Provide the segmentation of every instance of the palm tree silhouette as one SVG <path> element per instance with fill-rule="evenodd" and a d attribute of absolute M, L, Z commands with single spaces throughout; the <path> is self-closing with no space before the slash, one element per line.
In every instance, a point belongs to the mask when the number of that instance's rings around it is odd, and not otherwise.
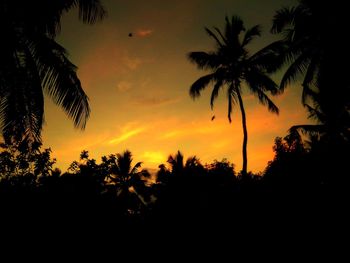
<path fill-rule="evenodd" d="M 3 0 L 0 6 L 0 22 L 3 32 L 6 37 L 0 42 L 0 128 L 5 138 L 18 141 L 25 139 L 32 141 L 41 141 L 41 131 L 44 120 L 44 93 L 51 97 L 55 104 L 62 108 L 77 128 L 84 128 L 90 112 L 88 97 L 84 92 L 76 73 L 77 69 L 69 60 L 65 49 L 55 41 L 55 36 L 59 33 L 62 14 L 76 7 L 79 8 L 79 17 L 83 22 L 92 24 L 104 17 L 106 13 L 99 0 L 59 0 L 45 1 Z"/>
<path fill-rule="evenodd" d="M 131 165 L 133 160 L 131 151 L 126 150 L 123 154 L 111 155 L 108 161 L 109 167 L 109 171 L 108 180 L 110 185 L 113 185 L 117 192 L 118 197 L 125 198 L 131 195 L 136 195 L 142 204 L 146 205 L 148 196 L 147 197 L 146 182 L 146 178 L 149 178 L 150 174 L 147 170 L 140 170 L 142 162 L 138 162 L 133 166 Z"/>
<path fill-rule="evenodd" d="M 248 136 L 245 111 L 242 96 L 243 82 L 247 87 L 258 99 L 260 103 L 267 106 L 269 111 L 278 114 L 279 110 L 266 94 L 267 91 L 274 95 L 279 92 L 279 88 L 275 83 L 267 74 L 271 69 L 269 63 L 274 56 L 275 52 L 269 46 L 250 56 L 246 46 L 256 37 L 260 36 L 261 32 L 259 24 L 245 31 L 242 19 L 234 15 L 230 21 L 228 17 L 225 18 L 226 22 L 224 33 L 214 26 L 214 31 L 207 28 L 205 29 L 209 36 L 215 40 L 216 48 L 214 51 L 206 52 L 189 52 L 188 59 L 195 64 L 202 70 L 209 70 L 210 73 L 200 78 L 191 85 L 190 92 L 190 96 L 194 99 L 200 96 L 202 91 L 211 84 L 213 85 L 210 104 L 212 108 L 221 88 L 227 88 L 228 104 L 228 118 L 231 123 L 231 117 L 232 109 L 235 103 L 239 104 L 242 117 L 243 135 L 243 147 L 242 151 L 243 157 L 242 175 L 247 175 L 247 148 Z M 245 34 L 241 40 L 240 36 L 243 31 Z"/>
<path fill-rule="evenodd" d="M 350 108 L 350 87 L 348 81 L 348 67 L 344 66 L 344 61 L 350 60 L 350 53 L 348 49 L 350 42 L 343 36 L 347 29 L 346 24 L 346 8 L 341 1 L 336 1 L 330 5 L 318 1 L 308 0 L 301 0 L 296 7 L 284 8 L 278 10 L 273 20 L 272 32 L 284 35 L 283 41 L 286 48 L 282 51 L 280 55 L 282 63 L 289 63 L 288 67 L 281 81 L 281 88 L 283 88 L 292 81 L 296 81 L 299 77 L 303 78 L 302 84 L 303 88 L 302 101 L 308 112 L 310 117 L 318 122 L 316 125 L 298 125 L 291 128 L 293 130 L 300 130 L 309 134 L 318 134 L 325 138 L 333 143 L 344 137 L 349 137 L 350 117 L 349 106 Z M 343 38 L 339 41 L 334 41 L 331 34 Z M 340 56 L 334 55 L 336 50 L 340 50 L 343 54 Z"/>
<path fill-rule="evenodd" d="M 316 138 L 332 144 L 341 144 L 346 142 L 350 140 L 350 114 L 349 110 L 345 107 L 341 106 L 336 108 L 334 107 L 330 107 L 323 97 L 324 93 L 318 92 L 320 93 L 314 93 L 310 95 L 313 105 L 304 104 L 307 110 L 310 118 L 316 121 L 316 124 L 299 125 L 295 125 L 290 128 L 290 131 L 300 131 L 305 134 L 309 135 L 311 140 L 313 136 L 313 141 Z"/>
<path fill-rule="evenodd" d="M 183 154 L 179 151 L 174 155 L 169 155 L 167 162 L 170 164 L 171 168 L 171 172 L 174 174 L 179 175 L 183 174 L 183 171 L 185 167 L 184 164 L 184 158 Z"/>
<path fill-rule="evenodd" d="M 349 52 L 347 52 L 349 41 L 344 37 L 344 33 L 347 29 L 346 24 L 347 19 L 345 13 L 346 8 L 341 1 L 335 1 L 330 5 L 321 1 L 307 0 L 300 0 L 297 6 L 289 8 L 283 8 L 277 11 L 273 19 L 272 33 L 283 35 L 283 43 L 287 46 L 280 55 L 282 64 L 288 62 L 288 67 L 282 79 L 280 84 L 282 88 L 286 87 L 291 81 L 295 81 L 302 77 L 303 79 L 302 84 L 303 88 L 302 99 L 303 104 L 305 105 L 308 97 L 314 93 L 315 89 L 319 89 L 322 82 L 328 81 L 327 86 L 334 84 L 335 81 L 344 80 L 344 76 L 339 73 L 344 71 L 342 62 L 349 58 Z M 342 57 L 333 55 L 336 50 L 343 52 Z M 331 36 L 334 35 L 338 36 L 342 39 L 336 42 Z M 338 72 L 338 74 L 333 73 Z"/>
<path fill-rule="evenodd" d="M 181 175 L 197 173 L 204 168 L 200 161 L 198 157 L 194 156 L 189 156 L 184 164 L 184 158 L 183 154 L 179 151 L 174 155 L 169 155 L 167 162 L 170 164 L 171 169 L 171 173 L 175 175 Z"/>

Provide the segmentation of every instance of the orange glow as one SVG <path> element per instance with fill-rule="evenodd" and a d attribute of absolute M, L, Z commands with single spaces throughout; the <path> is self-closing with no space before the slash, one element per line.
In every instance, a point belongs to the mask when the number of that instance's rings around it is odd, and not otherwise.
<path fill-rule="evenodd" d="M 159 151 L 155 152 L 151 152 L 147 151 L 143 153 L 142 157 L 145 163 L 149 164 L 153 164 L 154 168 L 155 167 L 160 164 L 165 162 L 166 158 L 167 158 L 165 153 Z"/>
<path fill-rule="evenodd" d="M 122 3 L 128 12 L 120 12 L 116 1 L 106 0 L 109 16 L 103 23 L 90 27 L 80 24 L 73 15 L 68 15 L 62 28 L 61 42 L 70 52 L 72 61 L 78 65 L 80 78 L 91 104 L 91 117 L 84 132 L 74 130 L 72 124 L 59 109 L 48 103 L 45 110 L 47 124 L 44 128 L 44 147 L 51 147 L 60 167 L 65 170 L 70 162 L 78 158 L 81 150 L 88 150 L 91 157 L 99 160 L 100 156 L 121 152 L 128 148 L 133 154 L 135 162 L 142 161 L 144 168 L 157 168 L 160 163 L 165 163 L 168 155 L 181 150 L 186 158 L 194 154 L 205 164 L 225 157 L 236 165 L 236 170 L 240 170 L 242 161 L 241 151 L 243 135 L 239 109 L 235 106 L 232 116 L 232 124 L 227 121 L 227 110 L 226 93 L 221 91 L 213 112 L 210 108 L 210 88 L 203 93 L 201 98 L 193 102 L 188 94 L 189 88 L 194 81 L 205 73 L 197 70 L 186 58 L 186 52 L 201 50 L 205 51 L 213 48 L 213 43 L 203 30 L 204 26 L 216 26 L 221 27 L 227 14 L 239 14 L 248 25 L 263 24 L 266 33 L 260 42 L 255 40 L 255 50 L 270 42 L 271 38 L 267 33 L 274 11 L 286 3 L 282 0 L 263 5 L 258 1 L 249 1 L 259 5 L 259 16 L 253 15 L 248 7 L 253 4 L 241 4 L 237 1 L 220 0 L 216 1 L 154 1 L 154 5 L 140 2 L 137 6 L 129 6 L 129 2 Z M 243 97 L 246 109 L 248 130 L 248 168 L 253 171 L 262 171 L 273 156 L 272 148 L 275 136 L 284 136 L 292 125 L 308 122 L 300 101 L 300 90 L 291 86 L 285 93 L 273 99 L 280 109 L 280 116 L 272 115 L 247 91 Z M 131 31 L 137 37 L 127 37 Z M 213 114 L 215 119 L 211 121 Z"/>

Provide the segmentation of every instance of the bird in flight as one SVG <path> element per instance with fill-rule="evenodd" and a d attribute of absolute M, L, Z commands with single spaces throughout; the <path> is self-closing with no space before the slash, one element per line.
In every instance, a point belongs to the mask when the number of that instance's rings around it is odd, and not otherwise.
<path fill-rule="evenodd" d="M 215 115 L 213 115 L 211 119 L 212 122 L 215 118 Z"/>
<path fill-rule="evenodd" d="M 128 36 L 131 37 L 133 36 L 133 33 L 129 33 Z"/>

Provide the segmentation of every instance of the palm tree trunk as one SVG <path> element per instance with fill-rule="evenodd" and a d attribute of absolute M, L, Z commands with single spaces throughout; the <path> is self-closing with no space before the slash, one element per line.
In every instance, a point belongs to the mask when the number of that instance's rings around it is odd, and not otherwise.
<path fill-rule="evenodd" d="M 243 135 L 244 135 L 243 139 L 243 143 L 242 152 L 243 157 L 242 176 L 243 178 L 247 176 L 247 149 L 248 135 L 246 121 L 246 116 L 244 107 L 241 95 L 239 90 L 237 90 L 237 95 L 241 112 L 242 117 Z"/>

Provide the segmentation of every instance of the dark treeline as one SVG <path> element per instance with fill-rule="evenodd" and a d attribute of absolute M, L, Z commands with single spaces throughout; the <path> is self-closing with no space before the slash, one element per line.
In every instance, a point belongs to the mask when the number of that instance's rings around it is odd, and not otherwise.
<path fill-rule="evenodd" d="M 225 235 L 229 238 L 240 237 L 243 244 L 249 244 L 249 237 L 266 236 L 299 236 L 298 243 L 308 233 L 315 238 L 328 234 L 335 229 L 340 232 L 344 231 L 349 197 L 350 107 L 350 87 L 348 77 L 350 54 L 346 5 L 341 1 L 300 0 L 296 6 L 279 9 L 273 18 L 271 31 L 281 38 L 251 55 L 247 45 L 262 34 L 259 25 L 247 29 L 239 16 L 226 17 L 224 30 L 217 28 L 205 29 L 216 45 L 211 52 L 189 52 L 188 59 L 207 74 L 195 81 L 190 88 L 190 95 L 196 99 L 206 87 L 212 86 L 211 108 L 221 89 L 226 90 L 228 101 L 228 119 L 231 120 L 232 108 L 238 105 L 241 113 L 243 133 L 242 156 L 243 161 L 242 170 L 238 171 L 233 164 L 225 160 L 203 165 L 196 156 L 185 159 L 181 152 L 169 156 L 153 176 L 141 167 L 142 163 L 134 163 L 130 151 L 102 157 L 100 162 L 90 158 L 87 151 L 82 152 L 79 160 L 73 162 L 66 173 L 55 168 L 50 149 L 41 149 L 41 131 L 44 120 L 44 93 L 66 112 L 77 127 L 84 128 L 90 112 L 87 97 L 76 74 L 76 67 L 69 61 L 66 50 L 55 41 L 60 29 L 61 15 L 75 7 L 79 7 L 79 18 L 84 22 L 92 24 L 102 19 L 107 14 L 99 0 L 57 1 L 31 1 L 3 1 L 0 5 L 0 21 L 5 37 L 0 43 L 0 127 L 4 140 L 0 154 L 0 226 L 3 231 L 30 231 L 32 235 L 42 232 L 49 236 L 77 233 L 104 233 L 121 238 L 124 230 L 131 239 L 137 233 L 159 234 L 163 236 L 173 234 L 182 235 L 182 243 L 194 232 L 199 237 L 211 231 Z M 247 90 L 273 113 L 279 113 L 278 108 L 270 97 L 281 93 L 292 84 L 303 88 L 301 103 L 315 123 L 311 125 L 298 124 L 290 128 L 285 137 L 277 138 L 273 147 L 275 155 L 261 174 L 249 173 L 247 152 L 249 119 L 245 112 L 243 93 Z M 280 83 L 276 83 L 270 75 L 284 69 Z M 39 7 L 48 11 L 44 15 Z"/>
<path fill-rule="evenodd" d="M 55 160 L 51 158 L 51 149 L 40 150 L 39 144 L 34 152 L 29 150 L 26 144 L 1 145 L 2 149 L 0 156 L 0 209 L 3 215 L 2 220 L 9 222 L 21 219 L 21 226 L 41 230 L 42 225 L 51 222 L 56 224 L 55 228 L 66 227 L 70 229 L 78 229 L 87 223 L 89 231 L 97 231 L 111 222 L 129 227 L 134 230 L 139 228 L 161 230 L 164 224 L 170 227 L 186 226 L 206 223 L 208 228 L 220 229 L 226 226 L 227 230 L 239 223 L 241 227 L 248 226 L 253 229 L 262 224 L 282 224 L 293 219 L 298 223 L 308 223 L 298 221 L 301 215 L 305 220 L 312 215 L 314 219 L 321 215 L 320 219 L 337 206 L 346 205 L 348 194 L 348 178 L 347 173 L 349 166 L 346 156 L 333 162 L 325 153 L 321 145 L 312 145 L 313 142 L 302 142 L 300 136 L 289 135 L 284 138 L 276 138 L 274 147 L 275 156 L 263 173 L 256 174 L 250 173 L 245 176 L 235 170 L 234 165 L 224 159 L 203 165 L 195 155 L 185 159 L 181 152 L 169 156 L 166 163 L 160 165 L 158 171 L 153 175 L 141 168 L 141 163 L 133 163 L 132 155 L 128 150 L 121 154 L 104 155 L 99 162 L 90 158 L 87 150 L 81 153 L 79 161 L 73 161 L 67 172 L 63 173 L 58 169 L 54 168 Z M 274 221 L 276 216 L 281 217 L 278 221 Z"/>

